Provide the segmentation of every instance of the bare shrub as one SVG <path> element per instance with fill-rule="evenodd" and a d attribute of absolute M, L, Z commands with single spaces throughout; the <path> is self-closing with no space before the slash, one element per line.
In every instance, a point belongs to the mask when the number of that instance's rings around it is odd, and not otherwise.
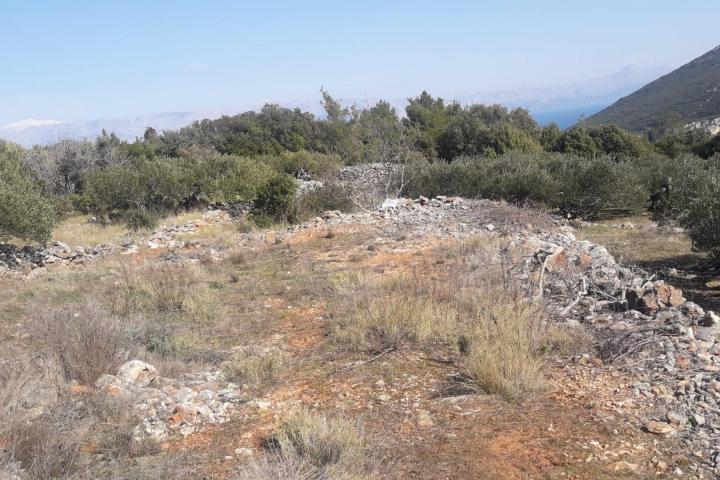
<path fill-rule="evenodd" d="M 270 443 L 274 446 L 268 457 L 250 464 L 241 474 L 240 478 L 248 480 L 263 479 L 304 480 L 358 479 L 369 478 L 373 467 L 369 461 L 368 448 L 362 437 L 351 423 L 340 419 L 333 419 L 304 411 L 300 411 L 285 420 Z"/>
<path fill-rule="evenodd" d="M 57 399 L 59 386 L 62 382 L 62 373 L 55 361 L 43 357 L 27 358 L 27 355 L 16 351 L 9 350 L 1 352 L 3 358 L 0 362 L 0 424 L 4 424 L 10 418 L 24 418 L 28 415 L 40 413 Z"/>
<path fill-rule="evenodd" d="M 6 434 L 7 447 L 12 461 L 18 462 L 32 479 L 44 480 L 68 478 L 76 468 L 80 451 L 80 443 L 78 438 L 70 432 L 59 431 L 51 416 L 44 415 L 33 420 L 20 421 L 14 422 L 10 425 Z"/>
<path fill-rule="evenodd" d="M 57 360 L 67 379 L 76 380 L 84 384 L 93 384 L 102 373 L 115 372 L 122 362 L 127 359 L 132 348 L 128 334 L 118 319 L 109 315 L 99 304 L 91 301 L 77 308 L 38 312 L 31 326 L 31 334 L 40 346 Z"/>

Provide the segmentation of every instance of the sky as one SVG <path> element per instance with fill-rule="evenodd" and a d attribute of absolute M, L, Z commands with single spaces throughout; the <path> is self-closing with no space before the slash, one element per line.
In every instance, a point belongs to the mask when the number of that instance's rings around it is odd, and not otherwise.
<path fill-rule="evenodd" d="M 0 125 L 29 118 L 73 121 L 168 112 L 234 108 L 266 101 L 299 102 L 318 99 L 320 86 L 340 98 L 407 98 L 424 90 L 446 97 L 482 91 L 557 84 L 609 75 L 629 65 L 677 67 L 720 44 L 717 26 L 720 4 L 717 0 L 605 0 L 601 1 L 567 0 L 322 1 L 138 0 L 2 0 L 0 16 Z"/>

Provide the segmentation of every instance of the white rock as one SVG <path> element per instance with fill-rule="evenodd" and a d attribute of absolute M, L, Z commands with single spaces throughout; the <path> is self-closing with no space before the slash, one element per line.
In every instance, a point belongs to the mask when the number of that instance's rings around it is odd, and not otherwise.
<path fill-rule="evenodd" d="M 122 365 L 118 371 L 117 377 L 122 381 L 135 386 L 142 387 L 146 387 L 155 380 L 157 371 L 154 366 L 139 360 L 131 360 Z"/>

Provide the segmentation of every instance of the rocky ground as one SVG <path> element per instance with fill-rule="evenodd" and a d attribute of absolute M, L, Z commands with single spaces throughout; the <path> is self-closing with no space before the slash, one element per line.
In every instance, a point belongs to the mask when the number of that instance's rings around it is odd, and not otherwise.
<path fill-rule="evenodd" d="M 377 211 L 347 214 L 333 211 L 284 231 L 232 232 L 232 215 L 216 209 L 178 226 L 163 226 L 136 244 L 81 248 L 55 243 L 47 250 L 19 249 L 3 244 L 0 262 L 14 272 L 46 270 L 41 277 L 51 277 L 63 267 L 84 275 L 103 259 L 123 257 L 156 263 L 207 263 L 211 287 L 218 289 L 216 299 L 231 306 L 219 326 L 204 338 L 227 359 L 236 349 L 273 348 L 292 367 L 274 384 L 260 391 L 228 379 L 224 359 L 203 368 L 165 376 L 147 359 L 129 359 L 116 371 L 107 372 L 91 386 L 70 386 L 74 396 L 90 391 L 130 399 L 136 416 L 135 441 L 150 439 L 162 445 L 161 456 L 180 451 L 192 453 L 192 478 L 231 478 L 247 459 L 262 455 L 264 441 L 282 416 L 300 405 L 360 420 L 365 434 L 376 443 L 380 478 L 720 478 L 720 319 L 711 311 L 684 299 L 682 292 L 641 269 L 618 264 L 605 248 L 577 238 L 574 226 L 539 213 L 492 201 L 441 197 L 387 200 Z M 570 330 L 590 334 L 592 341 L 577 354 L 548 358 L 545 391 L 516 405 L 491 395 L 448 390 L 456 371 L 452 362 L 420 351 L 396 351 L 375 359 L 339 354 L 326 344 L 333 299 L 324 287 L 309 290 L 311 284 L 352 270 L 384 275 L 400 271 L 431 276 L 442 267 L 434 255 L 463 240 L 481 237 L 501 241 L 510 272 L 524 286 L 527 297 L 542 300 L 555 321 Z M 219 245 L 214 228 L 227 228 L 224 241 Z M 226 325 L 247 320 L 239 332 Z M 17 272 L 2 281 L 19 282 Z M 278 270 L 265 271 L 268 264 L 279 264 Z M 9 327 L 6 341 L 16 338 Z"/>

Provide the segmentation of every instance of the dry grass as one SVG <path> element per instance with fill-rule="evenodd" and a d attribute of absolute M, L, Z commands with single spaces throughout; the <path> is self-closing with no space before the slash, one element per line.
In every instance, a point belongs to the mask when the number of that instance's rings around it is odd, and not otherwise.
<path fill-rule="evenodd" d="M 266 480 L 270 479 L 285 480 L 345 480 L 358 480 L 371 478 L 372 468 L 371 456 L 362 435 L 358 433 L 352 424 L 342 419 L 332 419 L 304 411 L 300 411 L 284 421 L 271 441 L 272 448 L 270 454 L 261 460 L 252 462 L 241 471 L 240 478 L 247 480 Z"/>
<path fill-rule="evenodd" d="M 282 367 L 282 357 L 279 351 L 272 349 L 265 352 L 251 353 L 253 352 L 239 352 L 235 354 L 231 360 L 224 364 L 223 370 L 227 379 L 235 383 L 242 384 L 246 384 L 253 387 L 262 387 L 271 385 L 275 382 Z"/>
<path fill-rule="evenodd" d="M 549 353 L 562 354 L 571 350 L 581 341 L 580 335 L 572 334 L 546 320 L 543 306 L 531 298 L 510 279 L 502 254 L 502 246 L 496 237 L 481 237 L 466 240 L 437 252 L 435 257 L 427 259 L 436 269 L 425 273 L 401 274 L 386 278 L 376 278 L 355 274 L 340 276 L 335 283 L 340 298 L 330 334 L 335 344 L 346 350 L 370 353 L 388 352 L 404 348 L 427 349 L 454 356 L 463 374 L 471 380 L 479 391 L 498 394 L 511 401 L 521 400 L 542 387 L 544 356 Z"/>
<path fill-rule="evenodd" d="M 84 216 L 73 216 L 62 221 L 53 232 L 53 239 L 64 243 L 72 247 L 79 246 L 94 246 L 104 244 L 119 244 L 125 239 L 133 235 L 124 225 L 114 224 L 103 225 L 89 222 L 88 217 Z"/>
<path fill-rule="evenodd" d="M 56 400 L 59 386 L 62 382 L 62 373 L 56 362 L 51 359 L 40 357 L 29 358 L 21 352 L 6 350 L 0 360 L 0 424 L 11 418 L 18 419 L 41 412 L 46 406 L 51 404 Z"/>
<path fill-rule="evenodd" d="M 433 324 L 441 314 L 429 298 L 421 292 L 422 287 L 412 277 L 400 275 L 377 280 L 365 275 L 351 274 L 338 277 L 335 284 L 345 302 L 343 309 L 345 314 L 339 315 L 333 329 L 333 338 L 336 343 L 351 351 L 368 351 L 374 353 L 399 349 L 409 345 L 421 343 L 433 334 Z"/>
<path fill-rule="evenodd" d="M 97 303 L 90 301 L 76 308 L 68 308 L 37 312 L 30 326 L 32 336 L 39 346 L 40 351 L 57 360 L 68 380 L 75 380 L 84 384 L 93 384 L 98 377 L 105 373 L 115 372 L 122 362 L 126 360 L 133 348 L 123 324 L 118 319 L 111 316 Z"/>
<path fill-rule="evenodd" d="M 31 479 L 44 480 L 69 478 L 77 467 L 81 445 L 79 439 L 71 432 L 59 431 L 51 416 L 45 415 L 34 420 L 13 422 L 9 427 L 5 436 L 11 461 L 19 463 Z"/>
<path fill-rule="evenodd" d="M 462 361 L 466 374 L 475 381 L 480 390 L 490 393 L 497 393 L 509 400 L 520 399 L 537 390 L 542 384 L 541 368 L 543 363 L 540 348 L 544 331 L 542 327 L 542 310 L 538 305 L 525 301 L 520 297 L 504 289 L 485 296 L 475 303 L 473 315 L 465 319 L 462 331 L 467 339 L 465 346 L 465 357 Z"/>
<path fill-rule="evenodd" d="M 196 270 L 185 264 L 137 265 L 121 262 L 119 280 L 111 292 L 111 310 L 122 316 L 126 317 L 134 313 L 167 315 L 182 314 L 196 321 L 209 321 L 215 316 L 214 303 L 206 286 L 201 283 Z"/>
<path fill-rule="evenodd" d="M 675 233 L 668 227 L 650 227 L 654 223 L 647 217 L 630 217 L 632 218 L 616 219 L 599 222 L 577 230 L 577 236 L 603 246 L 621 262 L 635 264 L 675 258 L 691 255 L 702 259 L 702 255 L 693 252 L 691 241 L 685 233 Z"/>
<path fill-rule="evenodd" d="M 109 472 L 120 464 L 132 464 L 134 459 L 159 452 L 159 446 L 152 441 L 137 442 L 132 439 L 133 430 L 137 422 L 130 399 L 96 394 L 85 394 L 80 402 L 78 398 L 61 398 L 59 402 L 40 416 L 30 419 L 13 418 L 4 424 L 3 441 L 7 446 L 9 461 L 20 464 L 32 480 L 59 479 L 109 478 L 99 472 Z M 86 450 L 95 454 L 91 458 L 85 455 Z"/>

